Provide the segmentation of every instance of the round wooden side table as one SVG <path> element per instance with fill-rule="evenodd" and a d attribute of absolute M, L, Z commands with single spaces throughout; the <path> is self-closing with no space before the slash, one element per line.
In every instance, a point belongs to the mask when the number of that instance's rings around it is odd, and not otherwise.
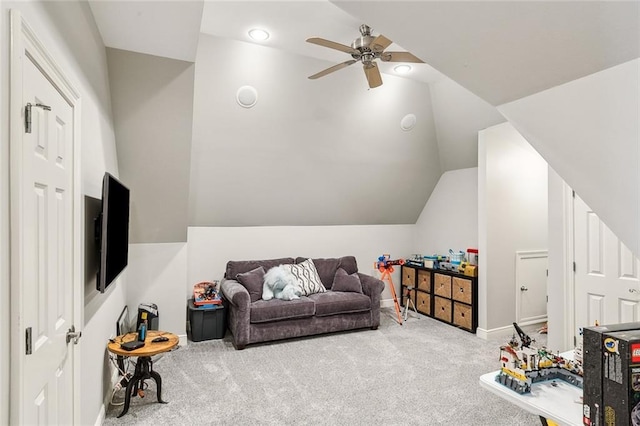
<path fill-rule="evenodd" d="M 170 351 L 178 345 L 179 341 L 178 336 L 172 333 L 158 330 L 148 330 L 145 340 L 144 346 L 130 351 L 122 348 L 121 344 L 128 342 L 137 340 L 138 334 L 134 332 L 119 336 L 111 340 L 107 347 L 111 353 L 125 357 L 138 357 L 134 374 L 126 386 L 124 407 L 118 418 L 127 413 L 129 408 L 132 394 L 137 395 L 139 389 L 142 389 L 142 382 L 147 379 L 152 379 L 156 382 L 157 392 L 157 401 L 160 403 L 167 403 L 161 399 L 161 386 L 162 382 L 160 374 L 153 370 L 153 362 L 150 358 L 155 355 Z M 153 342 L 154 339 L 161 336 L 165 337 L 169 340 L 162 342 Z"/>

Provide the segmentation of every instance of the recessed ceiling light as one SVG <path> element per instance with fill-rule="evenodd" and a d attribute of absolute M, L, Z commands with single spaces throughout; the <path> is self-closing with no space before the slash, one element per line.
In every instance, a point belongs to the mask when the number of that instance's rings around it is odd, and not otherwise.
<path fill-rule="evenodd" d="M 400 65 L 398 65 L 394 67 L 394 71 L 399 74 L 405 74 L 411 71 L 411 66 L 404 64 Z"/>
<path fill-rule="evenodd" d="M 264 41 L 268 39 L 270 35 L 267 31 L 260 29 L 251 29 L 248 33 L 250 37 L 254 40 L 259 41 Z"/>

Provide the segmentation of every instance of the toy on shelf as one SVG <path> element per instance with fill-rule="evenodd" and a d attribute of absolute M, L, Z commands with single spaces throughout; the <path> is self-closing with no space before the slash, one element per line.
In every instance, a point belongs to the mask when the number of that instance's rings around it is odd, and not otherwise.
<path fill-rule="evenodd" d="M 222 298 L 218 292 L 216 282 L 200 282 L 195 284 L 193 289 L 194 297 L 194 305 L 201 307 L 211 305 L 222 305 Z"/>
<path fill-rule="evenodd" d="M 409 266 L 417 266 L 421 267 L 424 266 L 424 258 L 422 254 L 413 254 L 410 258 L 406 259 L 405 263 Z"/>
<path fill-rule="evenodd" d="M 394 270 L 393 265 L 402 265 L 406 262 L 402 259 L 390 260 L 390 254 L 385 254 L 380 256 L 375 264 L 378 270 L 382 273 L 381 280 L 383 281 L 387 280 L 390 286 L 390 290 L 394 301 L 394 305 L 398 320 L 398 322 L 401 326 L 403 323 L 402 316 L 400 310 L 400 306 L 396 295 L 395 288 L 394 284 L 392 280 L 391 274 Z"/>
<path fill-rule="evenodd" d="M 547 350 L 544 346 L 540 349 L 530 346 L 534 342 L 514 321 L 513 325 L 520 338 L 519 344 L 514 335 L 508 344 L 500 347 L 500 359 L 501 369 L 496 377 L 496 381 L 521 394 L 529 393 L 533 383 L 554 379 L 561 379 L 582 389 L 583 383 L 583 372 L 582 363 L 575 360 L 566 359 Z"/>
<path fill-rule="evenodd" d="M 449 251 L 450 263 L 454 265 L 460 265 L 461 262 L 465 260 L 465 253 L 461 251 L 455 252 L 451 249 L 449 249 Z"/>

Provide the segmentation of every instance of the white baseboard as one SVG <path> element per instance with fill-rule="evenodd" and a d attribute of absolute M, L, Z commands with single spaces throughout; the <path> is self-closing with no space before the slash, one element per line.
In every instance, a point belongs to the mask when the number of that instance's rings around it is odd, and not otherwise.
<path fill-rule="evenodd" d="M 179 339 L 179 344 L 180 346 L 184 346 L 188 345 L 188 341 L 187 334 L 183 334 L 185 335 L 178 335 Z"/>
<path fill-rule="evenodd" d="M 392 299 L 383 299 L 382 301 L 381 299 L 380 306 L 382 308 L 390 308 L 394 307 L 394 300 Z"/>
<path fill-rule="evenodd" d="M 106 413 L 105 405 L 103 404 L 101 408 L 95 423 L 94 422 L 94 426 L 101 426 L 103 423 L 105 419 Z"/>
<path fill-rule="evenodd" d="M 111 402 L 112 392 L 114 388 L 120 377 L 117 368 L 112 368 L 112 374 L 110 378 L 110 382 L 111 384 L 110 389 L 104 397 L 103 403 L 98 414 L 98 416 L 94 424 L 95 426 L 99 426 L 103 424 L 106 414 L 106 412 Z M 111 362 L 109 362 L 109 366 L 112 367 Z"/>
<path fill-rule="evenodd" d="M 513 325 L 507 325 L 509 326 L 500 327 L 488 330 L 478 327 L 476 331 L 476 335 L 481 338 L 485 340 L 500 340 L 509 339 L 515 332 Z M 532 322 L 528 322 L 524 324 L 518 324 L 528 335 L 537 330 L 539 324 L 546 322 L 546 318 L 541 320 Z"/>

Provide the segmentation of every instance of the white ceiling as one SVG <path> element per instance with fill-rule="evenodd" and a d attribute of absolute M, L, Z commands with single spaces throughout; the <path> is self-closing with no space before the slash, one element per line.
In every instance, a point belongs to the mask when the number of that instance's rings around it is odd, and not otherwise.
<path fill-rule="evenodd" d="M 271 35 L 268 40 L 259 44 L 306 56 L 329 61 L 327 67 L 351 59 L 349 54 L 305 42 L 308 37 L 320 37 L 349 46 L 353 40 L 360 36 L 358 28 L 363 22 L 346 13 L 338 7 L 326 0 L 316 1 L 259 1 L 255 2 L 205 1 L 202 19 L 201 32 L 220 37 L 255 43 L 248 35 L 248 31 L 253 28 L 261 28 L 267 30 Z M 444 76 L 429 65 L 425 64 L 411 64 L 412 70 L 409 75 L 402 76 L 414 80 L 428 83 L 436 81 Z M 378 63 L 382 73 L 394 73 L 392 63 Z M 387 51 L 406 51 L 402 47 L 395 43 L 388 47 Z M 377 35 L 381 33 L 373 28 L 373 34 Z"/>
<path fill-rule="evenodd" d="M 399 41 L 410 51 L 471 91 L 495 106 L 524 97 L 629 61 L 640 57 L 640 2 L 634 1 L 390 1 L 353 1 L 331 0 L 348 13 L 356 15 L 391 38 Z"/>
<path fill-rule="evenodd" d="M 408 50 L 429 64 L 412 64 L 414 70 L 404 77 L 430 84 L 442 171 L 477 166 L 477 131 L 505 120 L 494 106 L 562 84 L 640 56 L 640 23 L 639 2 L 600 2 L 575 0 L 562 2 L 520 1 L 342 1 L 338 0 L 286 1 L 111 1 L 89 0 L 105 46 L 194 62 L 200 32 L 223 38 L 255 43 L 248 38 L 247 30 L 257 27 L 268 29 L 272 36 L 260 45 L 325 60 L 327 67 L 351 58 L 347 54 L 304 42 L 308 37 L 317 36 L 348 45 L 359 35 L 358 28 L 363 22 L 370 25 L 376 35 L 381 33 L 398 43 L 391 46 L 391 50 Z M 379 64 L 383 73 L 393 73 L 392 64 Z"/>
<path fill-rule="evenodd" d="M 114 48 L 192 62 L 195 60 L 203 7 L 203 1 L 119 1 L 89 0 L 89 4 L 105 45 Z"/>

